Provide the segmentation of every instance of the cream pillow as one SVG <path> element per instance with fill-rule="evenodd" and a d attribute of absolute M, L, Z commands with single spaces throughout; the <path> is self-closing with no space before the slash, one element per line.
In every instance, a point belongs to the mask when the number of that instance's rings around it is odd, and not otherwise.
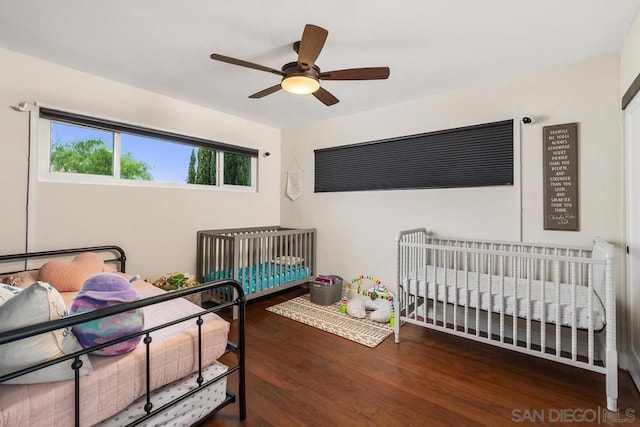
<path fill-rule="evenodd" d="M 16 287 L 23 288 L 28 286 L 38 281 L 38 270 L 29 270 L 2 277 L 0 281 L 5 283 Z"/>
<path fill-rule="evenodd" d="M 58 291 L 48 284 L 43 282 L 36 282 L 9 299 L 0 306 L 0 333 L 10 330 L 52 320 L 57 320 L 67 315 L 65 303 Z M 43 362 L 51 360 L 82 349 L 75 336 L 71 333 L 70 328 L 53 331 L 17 341 L 0 346 L 0 374 L 5 374 Z M 20 384 L 41 383 L 65 380 L 74 378 L 74 372 L 70 367 L 72 359 L 16 378 L 6 382 L 12 384 Z M 85 356 L 80 357 L 84 364 L 80 370 L 80 375 L 88 375 L 93 371 L 89 359 Z"/>
<path fill-rule="evenodd" d="M 274 263 L 282 265 L 292 266 L 293 265 L 301 264 L 304 262 L 304 258 L 300 257 L 292 256 L 281 256 L 274 259 Z"/>
<path fill-rule="evenodd" d="M 20 292 L 22 289 L 17 287 L 5 284 L 0 284 L 0 305 L 2 304 Z"/>

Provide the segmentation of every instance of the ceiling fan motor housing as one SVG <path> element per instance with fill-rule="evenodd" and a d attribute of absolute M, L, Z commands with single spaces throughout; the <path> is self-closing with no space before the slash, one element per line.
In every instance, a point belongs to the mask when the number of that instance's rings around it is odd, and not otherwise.
<path fill-rule="evenodd" d="M 294 76 L 303 76 L 312 78 L 319 81 L 320 68 L 314 64 L 309 70 L 303 70 L 299 68 L 297 62 L 291 62 L 284 65 L 281 69 L 285 75 L 283 78 L 283 80 L 289 77 Z"/>

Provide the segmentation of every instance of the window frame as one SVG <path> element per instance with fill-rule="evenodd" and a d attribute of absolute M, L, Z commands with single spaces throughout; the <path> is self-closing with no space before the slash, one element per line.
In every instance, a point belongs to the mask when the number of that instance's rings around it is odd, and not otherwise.
<path fill-rule="evenodd" d="M 75 117 L 86 118 L 97 123 L 103 121 L 108 124 L 120 125 L 123 130 L 118 130 L 81 123 L 75 123 L 71 120 L 58 120 L 40 116 L 40 108 L 33 112 L 32 119 L 36 121 L 35 126 L 35 145 L 37 149 L 37 175 L 39 181 L 87 184 L 131 186 L 162 188 L 176 188 L 220 190 L 245 192 L 257 192 L 258 188 L 258 150 L 209 141 L 199 138 L 157 129 L 146 128 L 128 123 L 115 121 L 56 109 L 46 109 Z M 204 148 L 215 152 L 216 158 L 216 184 L 211 185 L 182 183 L 163 181 L 148 181 L 120 178 L 121 140 L 120 135 L 125 133 L 160 140 L 165 143 L 180 144 L 195 148 Z M 51 122 L 72 126 L 76 126 L 106 131 L 113 133 L 112 175 L 98 175 L 68 172 L 59 172 L 51 171 Z M 236 154 L 247 155 L 250 159 L 250 186 L 224 184 L 224 153 L 223 148 L 228 148 L 240 150 Z M 158 135 L 130 132 L 126 132 L 126 127 L 145 130 Z M 180 141 L 169 138 L 163 139 L 162 134 L 172 136 Z M 188 144 L 189 139 L 194 142 Z"/>

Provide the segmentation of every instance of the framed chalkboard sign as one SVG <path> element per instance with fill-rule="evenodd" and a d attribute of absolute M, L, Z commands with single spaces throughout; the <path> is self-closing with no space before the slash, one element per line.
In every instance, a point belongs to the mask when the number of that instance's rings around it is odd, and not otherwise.
<path fill-rule="evenodd" d="M 544 230 L 579 231 L 578 176 L 578 123 L 569 123 L 543 127 L 543 157 L 544 179 Z"/>

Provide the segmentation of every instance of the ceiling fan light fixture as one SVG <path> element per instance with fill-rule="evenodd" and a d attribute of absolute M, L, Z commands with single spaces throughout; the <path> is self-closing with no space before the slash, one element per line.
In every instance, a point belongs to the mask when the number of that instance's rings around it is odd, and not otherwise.
<path fill-rule="evenodd" d="M 284 78 L 281 83 L 282 88 L 287 92 L 300 95 L 304 95 L 313 93 L 320 88 L 320 84 L 318 80 L 310 76 L 306 75 L 292 75 Z"/>
<path fill-rule="evenodd" d="M 373 80 L 388 79 L 390 71 L 388 67 L 372 67 L 335 70 L 322 73 L 320 69 L 315 63 L 325 43 L 328 33 L 326 29 L 310 24 L 306 24 L 300 41 L 293 42 L 293 48 L 298 56 L 296 61 L 284 64 L 280 70 L 239 59 L 215 53 L 210 55 L 210 59 L 270 73 L 281 77 L 280 83 L 259 91 L 250 95 L 249 99 L 259 99 L 272 94 L 282 89 L 290 93 L 302 95 L 312 94 L 318 100 L 328 107 L 334 105 L 340 101 L 332 94 L 320 85 L 320 81 L 331 80 Z"/>

